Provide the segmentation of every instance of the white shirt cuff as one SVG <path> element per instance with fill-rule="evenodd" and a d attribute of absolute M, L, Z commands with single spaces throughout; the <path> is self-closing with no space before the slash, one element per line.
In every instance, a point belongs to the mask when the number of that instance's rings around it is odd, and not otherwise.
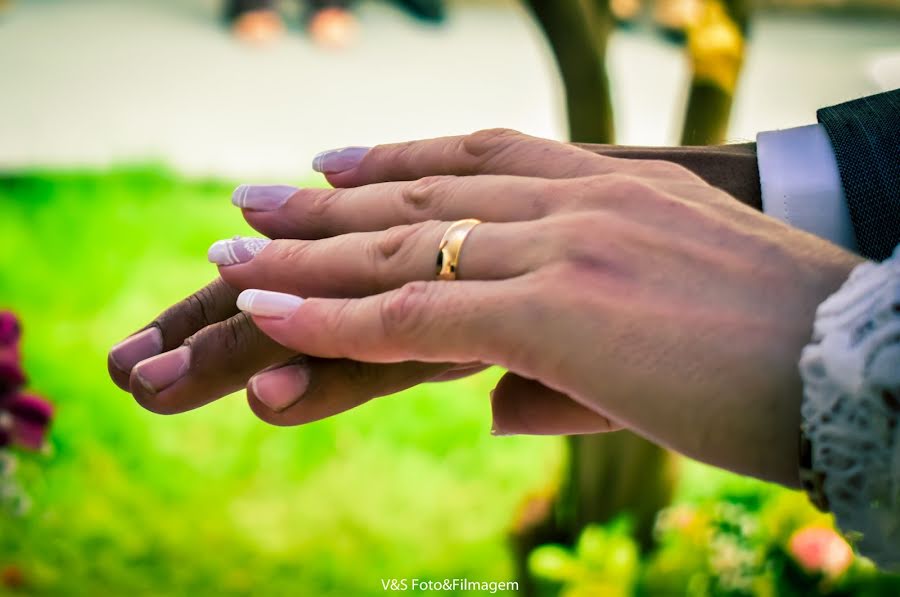
<path fill-rule="evenodd" d="M 850 250 L 856 251 L 856 241 L 833 149 L 824 127 L 816 124 L 777 131 L 762 132 L 757 135 L 757 155 L 764 212 L 793 226 L 817 235 Z"/>

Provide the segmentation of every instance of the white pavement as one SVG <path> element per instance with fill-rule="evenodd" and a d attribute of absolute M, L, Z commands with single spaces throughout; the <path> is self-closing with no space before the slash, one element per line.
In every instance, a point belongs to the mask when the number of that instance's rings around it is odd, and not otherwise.
<path fill-rule="evenodd" d="M 163 162 L 191 174 L 262 180 L 295 179 L 308 173 L 310 157 L 320 149 L 466 132 L 492 126 L 505 126 L 552 138 L 565 137 L 559 83 L 552 60 L 537 29 L 520 5 L 512 0 L 451 2 L 450 21 L 438 29 L 417 24 L 395 9 L 374 1 L 362 4 L 360 43 L 346 52 L 333 52 L 316 49 L 295 26 L 287 37 L 269 48 L 252 48 L 236 43 L 218 21 L 218 3 L 211 0 L 23 0 L 0 16 L 0 171 L 36 166 L 102 166 L 126 162 Z M 734 113 L 730 137 L 751 140 L 757 131 L 814 121 L 816 107 L 900 85 L 900 38 L 897 21 L 762 16 L 757 23 Z M 686 72 L 680 50 L 640 30 L 616 33 L 611 49 L 610 66 L 620 143 L 664 144 L 676 141 L 683 107 Z"/>

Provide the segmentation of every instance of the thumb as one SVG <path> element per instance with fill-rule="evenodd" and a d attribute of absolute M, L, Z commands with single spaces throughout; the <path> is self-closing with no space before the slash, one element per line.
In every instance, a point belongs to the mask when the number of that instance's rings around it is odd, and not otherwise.
<path fill-rule="evenodd" d="M 619 430 L 621 426 L 599 413 L 589 409 L 573 400 L 568 396 L 550 388 L 537 381 L 508 372 L 501 379 L 492 393 L 491 403 L 493 418 L 492 434 L 497 435 L 513 435 L 517 434 L 538 435 L 571 435 L 596 433 Z"/>

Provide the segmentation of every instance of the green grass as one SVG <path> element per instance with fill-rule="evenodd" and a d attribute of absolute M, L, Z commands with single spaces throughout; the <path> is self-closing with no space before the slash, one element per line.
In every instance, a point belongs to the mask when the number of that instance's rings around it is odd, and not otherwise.
<path fill-rule="evenodd" d="M 95 174 L 38 172 L 0 177 L 0 307 L 14 310 L 24 321 L 24 353 L 31 389 L 51 399 L 58 406 L 47 455 L 24 458 L 21 476 L 34 503 L 26 516 L 0 518 L 0 568 L 13 565 L 23 571 L 28 594 L 77 595 L 381 595 L 381 578 L 402 577 L 502 580 L 513 578 L 504 533 L 524 495 L 549 483 L 559 467 L 561 442 L 555 439 L 491 438 L 487 393 L 499 374 L 494 372 L 451 384 L 433 384 L 373 402 L 342 416 L 299 428 L 273 428 L 255 419 L 238 394 L 196 411 L 168 418 L 145 412 L 106 378 L 105 361 L 108 348 L 168 305 L 208 282 L 216 273 L 204 258 L 210 242 L 249 230 L 229 201 L 231 183 L 185 180 L 149 167 Z"/>

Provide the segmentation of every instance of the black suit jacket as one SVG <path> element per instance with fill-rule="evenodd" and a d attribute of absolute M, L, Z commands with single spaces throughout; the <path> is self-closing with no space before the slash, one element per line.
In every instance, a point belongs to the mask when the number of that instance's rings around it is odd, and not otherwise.
<path fill-rule="evenodd" d="M 860 254 L 878 262 L 887 258 L 900 241 L 900 89 L 890 91 L 822 109 L 817 112 L 818 119 L 829 135 L 835 154 Z"/>

